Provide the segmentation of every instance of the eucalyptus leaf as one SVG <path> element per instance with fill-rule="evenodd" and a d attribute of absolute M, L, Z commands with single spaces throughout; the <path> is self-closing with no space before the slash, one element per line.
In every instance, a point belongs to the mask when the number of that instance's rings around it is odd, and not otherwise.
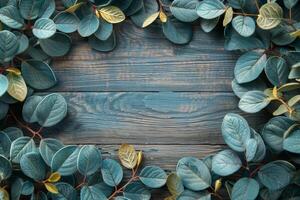
<path fill-rule="evenodd" d="M 7 91 L 9 83 L 7 78 L 5 78 L 7 77 L 1 74 L 0 75 L 0 96 L 2 96 Z"/>
<path fill-rule="evenodd" d="M 53 200 L 70 200 L 77 199 L 77 196 L 76 191 L 70 184 L 62 182 L 58 183 L 54 185 L 57 187 L 59 193 L 57 194 L 53 194 L 52 192 L 51 196 Z"/>
<path fill-rule="evenodd" d="M 239 170 L 242 165 L 242 163 L 240 159 L 234 151 L 230 150 L 224 150 L 214 155 L 212 162 L 212 171 L 217 174 L 223 176 L 227 176 L 232 174 Z"/>
<path fill-rule="evenodd" d="M 141 200 L 139 199 L 146 200 L 150 200 L 151 196 L 151 194 L 149 190 L 140 182 L 138 181 L 136 181 L 131 183 L 126 186 L 123 193 L 124 197 L 129 199 L 132 200 Z"/>
<path fill-rule="evenodd" d="M 42 158 L 39 153 L 35 152 L 31 152 L 24 155 L 22 157 L 20 161 L 20 166 L 23 173 L 27 176 L 35 180 L 39 181 L 44 179 L 46 175 L 46 166 Z"/>
<path fill-rule="evenodd" d="M 226 9 L 225 5 L 219 0 L 202 0 L 204 1 L 200 2 L 197 8 L 197 14 L 201 17 L 205 19 L 212 19 L 218 17 L 224 13 Z"/>
<path fill-rule="evenodd" d="M 99 27 L 98 29 L 94 34 L 98 39 L 103 41 L 108 40 L 113 33 L 113 25 L 101 19 L 99 19 Z"/>
<path fill-rule="evenodd" d="M 251 17 L 245 16 L 235 16 L 232 21 L 232 25 L 237 32 L 242 36 L 244 37 L 248 37 L 254 34 L 255 30 L 255 22 Z"/>
<path fill-rule="evenodd" d="M 78 27 L 78 32 L 82 37 L 86 37 L 90 36 L 96 32 L 99 26 L 99 21 L 97 17 L 93 14 L 89 14 L 89 15 L 84 16 L 83 20 L 82 18 L 81 20 Z"/>
<path fill-rule="evenodd" d="M 43 51 L 47 54 L 52 57 L 57 57 L 66 55 L 69 51 L 71 47 L 71 38 L 67 35 L 63 33 L 57 33 L 52 36 L 52 37 L 45 39 L 40 40 L 40 45 Z"/>
<path fill-rule="evenodd" d="M 6 180 L 7 179 L 11 176 L 12 172 L 12 166 L 9 160 L 5 157 L 1 155 L 0 156 L 0 181 Z"/>
<path fill-rule="evenodd" d="M 16 127 L 8 127 L 3 130 L 3 131 L 10 139 L 12 141 L 16 140 L 18 138 L 23 136 L 23 134 L 22 130 Z"/>
<path fill-rule="evenodd" d="M 79 24 L 80 20 L 78 18 L 74 13 L 64 12 L 60 12 L 54 17 L 53 21 L 55 22 L 57 29 L 58 30 L 65 33 L 71 33 L 77 31 Z"/>
<path fill-rule="evenodd" d="M 56 152 L 63 148 L 64 145 L 58 140 L 50 138 L 46 138 L 41 140 L 40 145 L 39 151 L 43 159 L 48 166 L 51 166 L 51 163 L 54 156 Z"/>
<path fill-rule="evenodd" d="M 77 162 L 77 168 L 80 173 L 86 176 L 95 173 L 100 167 L 101 163 L 101 159 L 102 159 L 100 151 L 94 146 L 92 145 L 86 145 L 82 147 L 81 148 L 78 155 Z"/>
<path fill-rule="evenodd" d="M 32 31 L 35 36 L 40 39 L 45 39 L 49 38 L 55 34 L 56 32 L 56 26 L 54 22 L 50 19 L 46 18 L 41 18 L 37 20 L 36 20 L 34 25 Z"/>
<path fill-rule="evenodd" d="M 269 58 L 268 58 L 265 69 L 265 72 L 268 78 L 268 79 L 273 85 L 278 87 L 286 83 L 288 79 L 289 71 L 289 69 L 286 62 L 284 58 L 278 57 L 273 56 Z"/>
<path fill-rule="evenodd" d="M 197 0 L 174 0 L 171 5 L 170 8 L 171 11 L 174 16 L 175 17 L 179 20 L 185 22 L 190 22 L 194 21 L 199 17 L 197 14 L 196 9 L 199 3 L 199 1 Z"/>
<path fill-rule="evenodd" d="M 219 17 L 212 19 L 201 19 L 201 23 L 200 24 L 203 31 L 207 33 L 212 31 L 217 25 L 219 21 Z"/>
<path fill-rule="evenodd" d="M 16 13 L 16 7 L 12 5 L 7 5 L 9 6 L 1 7 L 0 10 L 0 21 L 4 24 L 11 28 L 15 29 L 19 29 L 23 28 L 24 24 L 24 19 L 21 17 L 19 12 L 17 11 Z"/>
<path fill-rule="evenodd" d="M 21 16 L 25 19 L 28 20 L 32 20 L 36 19 L 39 16 L 40 12 L 41 7 L 42 9 L 43 1 L 39 0 L 20 0 L 19 4 L 20 12 Z"/>
<path fill-rule="evenodd" d="M 11 141 L 9 137 L 5 132 L 1 131 L 0 132 L 0 155 L 2 155 L 8 158 L 10 153 L 11 143 Z"/>
<path fill-rule="evenodd" d="M 37 122 L 36 113 L 36 109 L 39 103 L 42 101 L 43 97 L 35 95 L 28 97 L 25 102 L 23 106 L 22 113 L 23 118 L 26 122 L 31 123 Z"/>
<path fill-rule="evenodd" d="M 80 192 L 80 200 L 105 200 L 107 199 L 105 195 L 102 193 L 101 189 L 95 186 L 83 186 Z"/>
<path fill-rule="evenodd" d="M 154 13 L 156 13 L 159 9 L 159 7 L 156 1 L 143 0 L 139 0 L 143 2 L 143 5 L 142 9 L 141 9 L 133 15 L 131 17 L 132 22 L 139 27 L 142 27 L 146 19 Z"/>
<path fill-rule="evenodd" d="M 249 113 L 255 113 L 260 111 L 270 104 L 270 100 L 266 94 L 263 93 L 265 92 L 253 90 L 255 91 L 250 91 L 244 94 L 241 99 L 238 106 L 242 110 Z"/>
<path fill-rule="evenodd" d="M 0 63 L 8 62 L 12 60 L 15 55 L 18 51 L 19 46 L 17 38 L 12 32 L 5 30 L 1 31 L 0 32 L 0 47 L 1 45 L 0 52 Z"/>
<path fill-rule="evenodd" d="M 235 200 L 246 200 L 244 199 L 251 200 L 255 200 L 259 193 L 259 189 L 260 189 L 259 185 L 255 179 L 245 177 L 240 179 L 234 184 L 234 186 L 232 190 L 232 196 L 231 198 Z"/>
<path fill-rule="evenodd" d="M 191 25 L 186 23 L 182 23 L 174 19 L 168 19 L 167 22 L 162 24 L 163 32 L 166 37 L 172 42 L 176 44 L 185 44 L 191 41 L 192 37 L 193 34 Z"/>
<path fill-rule="evenodd" d="M 10 152 L 10 159 L 11 159 L 13 163 L 20 163 L 20 161 L 23 156 L 28 153 L 34 152 L 36 151 L 36 147 L 35 143 L 32 138 L 25 136 L 24 137 L 20 137 L 12 142 Z"/>
<path fill-rule="evenodd" d="M 296 130 L 294 131 L 288 135 L 288 137 L 283 140 L 283 149 L 290 152 L 300 154 L 300 148 L 299 144 L 300 140 L 300 130 Z"/>
<path fill-rule="evenodd" d="M 112 187 L 119 185 L 123 178 L 123 172 L 122 168 L 119 163 L 118 163 L 114 160 L 110 159 L 106 159 L 102 161 L 101 171 L 103 178 L 104 182 L 108 185 Z"/>
<path fill-rule="evenodd" d="M 108 52 L 113 50 L 116 46 L 116 37 L 114 31 L 109 37 L 108 39 L 104 41 L 97 38 L 95 35 L 90 37 L 88 41 L 91 47 L 96 50 L 102 52 Z"/>
<path fill-rule="evenodd" d="M 265 4 L 259 9 L 259 14 L 257 19 L 257 23 L 260 28 L 268 30 L 269 29 L 271 29 L 279 25 L 281 22 L 283 16 L 283 12 L 282 8 L 276 3 L 274 2 L 270 2 Z"/>
<path fill-rule="evenodd" d="M 142 183 L 151 188 L 159 188 L 165 185 L 167 180 L 167 175 L 164 170 L 163 171 L 160 167 L 154 166 L 148 166 L 144 168 L 143 168 L 139 175 L 139 179 L 140 179 Z"/>

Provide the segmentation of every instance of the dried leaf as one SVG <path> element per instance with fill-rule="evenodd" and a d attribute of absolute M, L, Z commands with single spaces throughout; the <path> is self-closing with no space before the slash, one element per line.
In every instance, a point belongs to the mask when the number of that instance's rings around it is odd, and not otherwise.
<path fill-rule="evenodd" d="M 233 16 L 233 11 L 232 7 L 229 7 L 226 11 L 223 21 L 223 25 L 224 27 L 228 25 L 232 20 Z"/>
<path fill-rule="evenodd" d="M 14 67 L 10 67 L 5 70 L 8 72 L 10 72 L 15 74 L 16 75 L 21 75 L 21 72 L 18 68 Z"/>
<path fill-rule="evenodd" d="M 54 184 L 50 183 L 44 183 L 45 187 L 46 187 L 47 191 L 51 192 L 49 193 L 58 194 L 59 193 L 57 188 Z"/>
<path fill-rule="evenodd" d="M 167 15 L 161 10 L 159 13 L 159 17 L 161 22 L 163 23 L 167 22 Z"/>
<path fill-rule="evenodd" d="M 159 12 L 155 12 L 157 13 L 154 13 L 147 18 L 143 23 L 142 28 L 144 28 L 148 26 L 154 22 L 157 18 L 159 16 Z"/>
<path fill-rule="evenodd" d="M 137 164 L 138 159 L 137 154 L 133 146 L 134 145 L 122 144 L 119 150 L 119 158 L 123 166 L 129 169 L 133 169 Z"/>
<path fill-rule="evenodd" d="M 119 23 L 125 20 L 125 16 L 123 12 L 118 7 L 114 6 L 105 6 L 107 7 L 103 7 L 98 10 L 100 14 L 103 19 L 110 23 Z"/>
<path fill-rule="evenodd" d="M 55 172 L 51 174 L 47 180 L 47 181 L 52 183 L 57 182 L 61 179 L 61 177 L 60 173 L 56 172 Z"/>

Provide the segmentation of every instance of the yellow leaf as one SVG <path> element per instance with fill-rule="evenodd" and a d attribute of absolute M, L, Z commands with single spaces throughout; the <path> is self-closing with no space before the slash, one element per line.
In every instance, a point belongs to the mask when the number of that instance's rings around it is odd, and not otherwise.
<path fill-rule="evenodd" d="M 222 186 L 222 182 L 221 179 L 219 179 L 215 181 L 215 189 L 214 187 L 215 192 L 218 192 Z"/>
<path fill-rule="evenodd" d="M 50 183 L 57 182 L 61 179 L 61 175 L 57 172 L 55 172 L 51 174 L 47 180 L 47 182 L 52 182 Z"/>
<path fill-rule="evenodd" d="M 228 25 L 232 20 L 233 16 L 233 11 L 232 7 L 229 7 L 226 11 L 223 21 L 223 25 L 224 27 Z"/>
<path fill-rule="evenodd" d="M 168 22 L 167 21 L 167 15 L 161 10 L 159 13 L 159 17 L 161 22 L 164 23 Z"/>
<path fill-rule="evenodd" d="M 154 13 L 147 18 L 143 23 L 142 28 L 144 28 L 148 26 L 154 22 L 157 18 L 159 16 L 159 12 L 155 12 L 157 13 Z"/>
<path fill-rule="evenodd" d="M 54 184 L 50 183 L 44 183 L 44 184 L 46 188 L 50 193 L 57 194 L 59 193 L 57 188 Z"/>
<path fill-rule="evenodd" d="M 180 177 L 178 177 L 176 173 L 172 173 L 168 176 L 167 181 L 167 187 L 170 193 L 174 196 L 178 196 L 183 192 L 184 188 L 180 179 Z"/>
<path fill-rule="evenodd" d="M 8 89 L 7 91 L 10 95 L 11 96 L 21 102 L 25 100 L 27 93 L 27 87 L 23 78 L 21 75 L 17 75 L 13 73 L 9 72 L 7 76 L 9 83 Z"/>
<path fill-rule="evenodd" d="M 293 37 L 300 37 L 300 30 L 296 30 L 298 31 L 295 31 L 289 34 Z"/>
<path fill-rule="evenodd" d="M 275 86 L 272 91 L 273 96 L 277 99 L 279 98 L 278 93 L 277 87 Z"/>
<path fill-rule="evenodd" d="M 9 200 L 10 198 L 9 199 L 9 194 L 5 189 L 0 187 L 0 194 L 1 200 Z"/>
<path fill-rule="evenodd" d="M 123 166 L 129 169 L 133 169 L 137 164 L 137 154 L 133 146 L 134 145 L 122 144 L 119 150 L 119 158 Z"/>
<path fill-rule="evenodd" d="M 14 67 L 10 67 L 6 69 L 7 72 L 11 72 L 15 74 L 16 75 L 21 75 L 21 72 L 18 68 Z"/>
<path fill-rule="evenodd" d="M 123 12 L 118 7 L 114 6 L 105 6 L 107 7 L 103 7 L 98 10 L 100 14 L 103 19 L 110 23 L 119 23 L 125 20 L 125 16 Z"/>
<path fill-rule="evenodd" d="M 83 2 L 79 2 L 81 3 L 77 3 L 66 9 L 65 12 L 72 13 L 73 13 L 85 3 Z"/>
<path fill-rule="evenodd" d="M 283 12 L 282 8 L 278 4 L 274 2 L 270 2 L 263 5 L 259 10 L 259 14 L 257 18 L 257 25 L 261 28 L 267 30 L 274 28 L 280 24 L 283 17 Z"/>
<path fill-rule="evenodd" d="M 141 166 L 140 165 L 142 161 L 143 156 L 142 151 L 139 151 L 137 157 L 137 166 Z"/>

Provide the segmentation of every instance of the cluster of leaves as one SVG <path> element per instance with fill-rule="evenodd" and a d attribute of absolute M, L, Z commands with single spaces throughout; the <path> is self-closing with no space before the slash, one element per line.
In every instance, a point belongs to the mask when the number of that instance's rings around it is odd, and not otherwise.
<path fill-rule="evenodd" d="M 300 196 L 299 167 L 300 145 L 300 130 L 295 131 L 290 137 L 287 130 L 290 125 L 295 125 L 296 123 L 287 117 L 282 116 L 273 118 L 265 125 L 260 134 L 250 127 L 245 119 L 239 115 L 235 114 L 228 114 L 223 118 L 222 129 L 222 135 L 225 142 L 230 148 L 221 151 L 214 155 L 207 156 L 201 160 L 193 157 L 185 157 L 179 160 L 177 165 L 176 172 L 169 175 L 167 181 L 167 187 L 172 195 L 168 199 L 203 199 L 208 200 L 214 197 L 221 199 L 225 198 L 224 193 L 221 188 L 226 189 L 229 197 L 234 200 L 252 200 L 256 199 L 271 200 L 282 199 L 286 200 L 291 199 L 298 199 Z"/>

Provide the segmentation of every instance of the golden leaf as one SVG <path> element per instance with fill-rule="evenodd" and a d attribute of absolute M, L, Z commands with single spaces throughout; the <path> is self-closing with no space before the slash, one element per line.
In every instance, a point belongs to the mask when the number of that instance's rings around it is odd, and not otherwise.
<path fill-rule="evenodd" d="M 119 152 L 119 158 L 123 166 L 129 169 L 133 169 L 137 164 L 137 154 L 133 146 L 134 145 L 122 144 L 120 148 L 118 154 Z"/>
<path fill-rule="evenodd" d="M 168 22 L 167 21 L 167 15 L 161 10 L 159 13 L 159 17 L 161 22 L 164 23 Z"/>
<path fill-rule="evenodd" d="M 257 23 L 260 28 L 267 30 L 274 28 L 280 24 L 283 16 L 283 11 L 281 7 L 276 3 L 275 2 L 271 2 L 263 5 L 259 10 L 259 14 L 257 18 Z"/>
<path fill-rule="evenodd" d="M 289 34 L 293 37 L 300 37 L 300 30 L 296 30 L 298 31 L 295 31 Z"/>
<path fill-rule="evenodd" d="M 148 26 L 154 22 L 157 18 L 159 16 L 159 12 L 156 12 L 154 13 L 147 18 L 143 23 L 142 28 L 144 28 Z"/>
<path fill-rule="evenodd" d="M 5 189 L 0 187 L 0 192 L 1 196 L 0 194 L 1 200 L 10 200 L 9 195 L 9 194 Z"/>
<path fill-rule="evenodd" d="M 123 12 L 118 7 L 114 6 L 107 6 L 99 9 L 98 11 L 103 19 L 110 23 L 119 23 L 125 20 L 125 16 Z"/>
<path fill-rule="evenodd" d="M 65 12 L 72 13 L 73 13 L 85 3 L 83 2 L 79 2 L 81 3 L 77 3 L 66 9 Z"/>
<path fill-rule="evenodd" d="M 61 175 L 57 172 L 55 172 L 51 174 L 47 180 L 47 182 L 51 182 L 52 183 L 57 182 L 61 179 Z"/>
<path fill-rule="evenodd" d="M 11 72 L 15 74 L 16 75 L 21 75 L 21 72 L 18 68 L 14 67 L 10 67 L 6 69 L 7 72 Z"/>
<path fill-rule="evenodd" d="M 7 76 L 9 83 L 8 89 L 7 91 L 10 95 L 11 96 L 21 102 L 25 100 L 27 93 L 27 87 L 23 78 L 21 75 L 17 75 L 11 72 L 9 72 Z"/>
<path fill-rule="evenodd" d="M 44 184 L 46 188 L 50 193 L 57 194 L 59 193 L 57 188 L 54 184 L 50 183 L 44 183 Z"/>
<path fill-rule="evenodd" d="M 174 196 L 178 196 L 183 192 L 184 188 L 180 179 L 177 175 L 176 173 L 172 173 L 168 176 L 167 181 L 167 187 L 170 193 Z"/>
<path fill-rule="evenodd" d="M 216 192 L 218 192 L 222 186 L 222 182 L 221 179 L 219 179 L 215 181 L 215 185 L 214 190 Z"/>
<path fill-rule="evenodd" d="M 228 7 L 230 8 L 227 8 L 223 21 L 223 25 L 224 27 L 228 25 L 232 20 L 233 16 L 233 11 L 232 7 Z"/>
<path fill-rule="evenodd" d="M 137 157 L 137 166 L 141 166 L 140 165 L 142 161 L 143 155 L 142 151 L 139 151 Z"/>
<path fill-rule="evenodd" d="M 275 86 L 272 91 L 272 95 L 277 99 L 279 98 L 278 93 L 277 87 Z"/>

